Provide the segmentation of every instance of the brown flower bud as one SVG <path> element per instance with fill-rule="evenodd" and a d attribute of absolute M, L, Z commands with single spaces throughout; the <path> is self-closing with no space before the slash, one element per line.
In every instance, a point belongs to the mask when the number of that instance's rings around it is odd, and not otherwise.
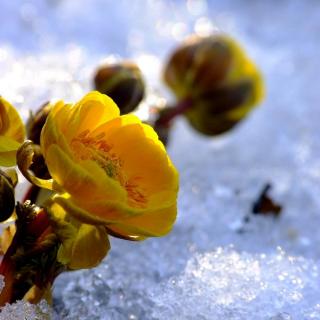
<path fill-rule="evenodd" d="M 194 103 L 196 107 L 191 108 L 186 111 L 185 114 L 189 122 L 195 129 L 204 134 L 209 135 L 216 135 L 224 133 L 234 127 L 246 114 L 251 109 L 244 108 L 243 106 L 250 103 L 249 99 L 253 99 L 254 84 L 249 81 L 244 81 L 236 84 L 218 88 L 199 96 Z"/>
<path fill-rule="evenodd" d="M 260 101 L 263 95 L 263 82 L 260 74 L 253 62 L 248 58 L 238 44 L 226 36 L 219 34 L 206 37 L 193 36 L 189 38 L 172 54 L 165 68 L 164 75 L 164 80 L 173 91 L 178 99 L 178 104 L 182 101 L 186 100 L 191 101 L 192 105 L 183 113 L 194 128 L 203 134 L 212 135 L 220 134 L 229 130 L 247 115 L 250 110 Z"/>
<path fill-rule="evenodd" d="M 143 99 L 145 87 L 141 72 L 137 65 L 132 62 L 124 61 L 125 62 L 104 65 L 98 69 L 95 75 L 94 80 L 95 89 L 102 93 L 111 97 L 119 107 L 121 114 L 126 114 L 134 110 Z"/>
<path fill-rule="evenodd" d="M 48 169 L 46 165 L 45 160 L 41 152 L 41 149 L 39 145 L 35 145 L 34 144 L 33 149 L 34 152 L 32 161 L 33 161 L 29 168 L 29 169 L 33 171 L 36 176 L 43 179 L 50 179 L 51 177 L 48 171 Z"/>
<path fill-rule="evenodd" d="M 14 186 L 12 182 L 10 177 L 4 172 L 0 170 L 0 222 L 2 222 L 8 219 L 9 219 L 13 212 L 15 207 L 15 203 Z"/>
<path fill-rule="evenodd" d="M 167 83 L 179 97 L 185 97 L 189 95 L 192 88 L 192 95 L 197 95 L 209 90 L 226 76 L 232 62 L 232 56 L 231 49 L 225 41 L 216 36 L 202 38 L 202 37 L 193 36 L 185 40 L 187 41 L 173 53 L 168 62 L 164 72 L 164 78 Z"/>
<path fill-rule="evenodd" d="M 46 102 L 39 108 L 35 114 L 31 114 L 29 118 L 26 127 L 27 125 L 27 133 L 28 139 L 32 140 L 35 144 L 40 144 L 40 136 L 42 128 L 43 127 L 45 123 L 52 106 L 49 102 Z"/>

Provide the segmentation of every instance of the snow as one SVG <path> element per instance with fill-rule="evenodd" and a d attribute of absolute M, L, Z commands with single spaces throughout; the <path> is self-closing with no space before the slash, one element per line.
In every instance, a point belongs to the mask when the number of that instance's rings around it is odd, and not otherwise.
<path fill-rule="evenodd" d="M 48 320 L 52 319 L 52 311 L 48 305 L 45 301 L 41 301 L 39 304 L 35 305 L 22 301 L 17 301 L 16 303 L 10 304 L 5 305 L 2 309 L 0 315 L 0 320 Z"/>
<path fill-rule="evenodd" d="M 261 68 L 266 81 L 267 93 L 265 101 L 235 129 L 221 137 L 207 138 L 195 133 L 183 119 L 177 121 L 172 131 L 168 150 L 180 173 L 179 214 L 175 228 L 167 237 L 135 243 L 112 239 L 112 250 L 102 265 L 93 270 L 63 274 L 55 284 L 53 309 L 57 312 L 56 319 L 160 319 L 278 319 L 320 319 L 319 291 L 320 225 L 320 154 L 319 105 L 320 61 L 317 55 L 319 51 L 320 3 L 315 0 L 306 1 L 290 0 L 277 1 L 213 0 L 164 1 L 154 0 L 139 1 L 67 0 L 16 0 L 0 2 L 3 26 L 0 30 L 0 93 L 19 108 L 25 120 L 30 109 L 35 109 L 49 99 L 60 98 L 73 102 L 90 89 L 95 67 L 105 58 L 132 57 L 139 62 L 150 85 L 147 104 L 159 100 L 161 95 L 173 99 L 167 89 L 159 82 L 161 66 L 171 49 L 187 34 L 193 31 L 201 33 L 219 29 L 225 31 L 238 39 Z M 279 218 L 251 215 L 251 208 L 266 183 L 272 183 L 271 197 L 284 207 Z M 20 302 L 7 307 L 23 314 L 26 305 Z M 2 319 L 19 319 L 12 314 Z M 251 220 L 243 222 L 248 215 Z"/>
<path fill-rule="evenodd" d="M 320 315 L 320 306 L 318 298 L 319 288 L 319 271 L 317 266 L 314 262 L 301 258 L 296 258 L 285 255 L 281 250 L 273 255 L 239 253 L 229 248 L 225 249 L 219 248 L 216 251 L 194 256 L 188 263 L 183 273 L 177 277 L 171 279 L 165 284 L 153 291 L 152 295 L 156 308 L 152 309 L 152 316 L 156 319 L 269 319 L 317 319 Z"/>

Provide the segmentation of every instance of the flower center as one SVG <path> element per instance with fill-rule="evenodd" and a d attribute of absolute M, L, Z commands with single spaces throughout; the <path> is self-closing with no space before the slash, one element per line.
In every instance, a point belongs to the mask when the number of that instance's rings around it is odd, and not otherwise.
<path fill-rule="evenodd" d="M 99 134 L 96 136 L 91 136 L 89 130 L 85 130 L 76 137 L 72 139 L 71 143 L 71 147 L 74 152 L 74 154 L 78 160 L 92 160 L 96 162 L 106 173 L 109 177 L 118 180 L 122 185 L 122 178 L 121 165 L 122 167 L 121 161 L 115 154 L 111 152 L 112 147 L 103 139 L 105 135 L 104 133 Z"/>
<path fill-rule="evenodd" d="M 140 178 L 138 177 L 128 179 L 123 169 L 123 162 L 116 154 L 112 152 L 112 145 L 108 144 L 104 139 L 105 137 L 105 133 L 101 133 L 95 136 L 90 135 L 89 129 L 82 132 L 71 141 L 71 149 L 78 160 L 93 160 L 104 170 L 109 177 L 118 181 L 122 187 L 126 189 L 128 196 L 128 205 L 135 207 L 142 208 L 146 206 L 147 200 L 145 195 L 139 183 Z"/>

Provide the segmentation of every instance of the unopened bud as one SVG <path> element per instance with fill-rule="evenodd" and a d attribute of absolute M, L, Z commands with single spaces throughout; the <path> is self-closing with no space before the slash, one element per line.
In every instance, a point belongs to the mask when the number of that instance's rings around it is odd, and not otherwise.
<path fill-rule="evenodd" d="M 254 99 L 254 84 L 248 80 L 230 86 L 219 88 L 206 93 L 201 96 L 194 102 L 196 107 L 188 109 L 185 114 L 190 124 L 198 131 L 207 135 L 216 135 L 224 133 L 234 127 L 238 122 L 244 118 L 249 111 L 248 108 Z"/>
<path fill-rule="evenodd" d="M 192 107 L 188 108 L 184 113 L 192 126 L 201 133 L 209 135 L 217 135 L 229 130 L 247 115 L 250 110 L 262 99 L 263 93 L 263 82 L 260 74 L 253 62 L 249 59 L 240 47 L 230 38 L 220 34 L 207 37 L 194 36 L 186 40 L 184 44 L 173 53 L 164 71 L 164 80 L 173 91 L 177 97 L 179 101 L 187 100 L 192 102 Z"/>
<path fill-rule="evenodd" d="M 43 179 L 47 179 L 51 178 L 47 166 L 39 145 L 33 145 L 33 149 L 34 153 L 32 161 L 33 161 L 29 168 L 29 169 L 33 171 L 36 176 Z"/>
<path fill-rule="evenodd" d="M 95 89 L 102 93 L 111 97 L 119 107 L 121 114 L 126 114 L 136 109 L 136 108 L 142 100 L 144 96 L 145 87 L 141 72 L 137 65 L 131 62 L 126 61 L 120 63 L 108 64 L 99 68 L 96 73 L 94 80 Z"/>
<path fill-rule="evenodd" d="M 20 171 L 28 181 L 35 185 L 40 186 L 47 189 L 52 189 L 52 179 L 49 179 L 50 175 L 47 169 L 46 164 L 39 145 L 34 144 L 31 140 L 26 140 L 20 147 L 17 152 L 17 164 Z"/>
<path fill-rule="evenodd" d="M 2 222 L 8 219 L 9 219 L 13 212 L 15 207 L 15 203 L 14 186 L 12 182 L 10 177 L 4 172 L 0 170 L 0 222 Z"/>
<path fill-rule="evenodd" d="M 40 144 L 40 139 L 41 131 L 45 123 L 49 113 L 52 108 L 52 105 L 48 102 L 46 102 L 39 108 L 35 114 L 31 114 L 29 119 L 27 123 L 27 131 L 28 139 L 32 140 L 35 144 Z"/>
<path fill-rule="evenodd" d="M 176 94 L 179 97 L 185 97 L 190 95 L 190 90 L 192 90 L 192 94 L 193 96 L 209 90 L 220 81 L 222 81 L 228 72 L 232 61 L 232 54 L 231 49 L 227 42 L 221 37 L 216 36 L 208 37 L 204 37 L 192 36 L 185 41 L 172 55 L 169 60 L 165 69 L 164 78 L 166 82 Z"/>

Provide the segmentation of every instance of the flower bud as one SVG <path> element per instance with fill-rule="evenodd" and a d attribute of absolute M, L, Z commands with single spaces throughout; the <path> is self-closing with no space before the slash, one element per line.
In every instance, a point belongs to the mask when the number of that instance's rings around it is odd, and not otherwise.
<path fill-rule="evenodd" d="M 35 114 L 31 114 L 28 120 L 27 125 L 27 132 L 29 143 L 32 141 L 32 155 L 32 161 L 27 169 L 32 171 L 37 177 L 45 179 L 49 179 L 50 175 L 47 169 L 44 158 L 43 158 L 40 147 L 40 138 L 42 129 L 50 112 L 52 108 L 52 104 L 50 102 L 46 102 L 39 108 Z M 19 163 L 24 162 L 24 165 L 26 165 L 25 159 L 21 159 L 21 152 L 19 151 L 17 155 L 18 161 Z"/>
<path fill-rule="evenodd" d="M 45 160 L 41 152 L 41 149 L 39 145 L 34 145 L 33 148 L 34 153 L 32 161 L 33 161 L 29 168 L 29 169 L 33 171 L 36 176 L 43 179 L 50 179 L 51 177 L 48 171 L 48 169 L 46 165 Z"/>
<path fill-rule="evenodd" d="M 49 102 L 47 102 L 42 105 L 34 115 L 32 113 L 28 120 L 27 125 L 27 131 L 28 139 L 32 140 L 35 144 L 40 144 L 40 136 L 42 128 L 45 123 L 52 106 Z"/>
<path fill-rule="evenodd" d="M 52 189 L 52 180 L 47 168 L 40 146 L 35 144 L 30 140 L 26 140 L 20 147 L 17 152 L 17 164 L 20 171 L 29 182 L 35 185 L 37 185 L 50 190 Z"/>
<path fill-rule="evenodd" d="M 193 127 L 200 132 L 207 135 L 216 135 L 224 133 L 234 127 L 248 112 L 251 104 L 255 100 L 254 91 L 254 83 L 248 80 L 223 88 L 218 88 L 202 95 L 196 101 L 196 107 L 188 109 L 185 113 L 185 115 Z"/>
<path fill-rule="evenodd" d="M 15 207 L 15 202 L 14 187 L 10 177 L 4 172 L 0 170 L 0 222 L 2 222 L 8 219 L 9 219 L 13 212 Z"/>
<path fill-rule="evenodd" d="M 141 72 L 137 65 L 131 62 L 125 61 L 126 62 L 105 65 L 98 69 L 94 78 L 94 82 L 96 90 L 111 97 L 119 107 L 121 114 L 126 114 L 134 110 L 142 100 L 144 96 L 144 84 Z"/>
<path fill-rule="evenodd" d="M 250 110 L 260 101 L 263 95 L 263 84 L 261 76 L 253 62 L 248 58 L 240 47 L 231 39 L 223 35 L 214 35 L 207 37 L 194 36 L 186 40 L 184 44 L 174 52 L 166 66 L 164 73 L 164 79 L 168 86 L 173 90 L 179 101 L 187 101 L 193 105 L 183 112 L 184 114 L 195 129 L 204 134 L 209 135 L 217 135 L 229 130 L 247 115 Z"/>

